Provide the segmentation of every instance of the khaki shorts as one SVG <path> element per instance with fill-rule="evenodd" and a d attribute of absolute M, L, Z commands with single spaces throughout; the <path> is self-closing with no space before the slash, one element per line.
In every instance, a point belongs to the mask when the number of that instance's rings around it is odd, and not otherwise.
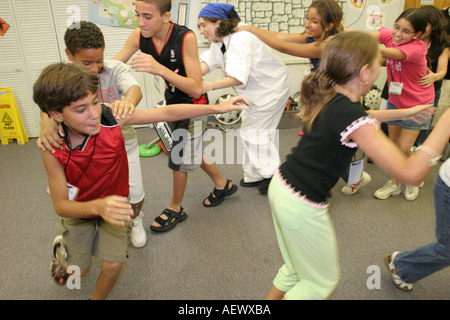
<path fill-rule="evenodd" d="M 102 261 L 106 261 L 116 263 L 123 263 L 127 260 L 128 249 L 130 241 L 131 223 L 129 223 L 124 227 L 115 226 L 105 221 L 99 217 L 88 219 L 80 219 L 64 218 L 59 221 L 58 226 L 58 230 L 62 236 L 62 241 L 67 253 L 66 259 L 60 256 L 61 264 L 66 268 L 71 265 L 76 265 L 82 270 L 88 270 L 91 264 L 91 256 L 95 256 Z"/>

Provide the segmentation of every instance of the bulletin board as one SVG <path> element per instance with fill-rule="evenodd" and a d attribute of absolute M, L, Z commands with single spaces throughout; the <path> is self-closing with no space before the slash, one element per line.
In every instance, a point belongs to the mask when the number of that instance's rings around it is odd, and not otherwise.
<path fill-rule="evenodd" d="M 433 5 L 437 7 L 438 8 L 442 9 L 450 7 L 450 0 L 405 0 L 405 3 L 404 10 L 411 8 L 417 8 L 426 5 Z"/>

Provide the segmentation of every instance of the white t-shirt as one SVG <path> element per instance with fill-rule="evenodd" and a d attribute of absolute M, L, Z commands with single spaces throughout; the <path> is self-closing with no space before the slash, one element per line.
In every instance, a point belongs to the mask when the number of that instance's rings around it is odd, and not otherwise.
<path fill-rule="evenodd" d="M 237 94 L 244 96 L 254 105 L 258 106 L 258 108 L 269 108 L 280 104 L 280 100 L 287 100 L 290 90 L 288 78 L 288 70 L 279 57 L 275 55 L 272 49 L 266 45 L 252 33 L 245 31 L 233 33 L 223 38 L 223 43 L 227 49 L 224 55 L 221 51 L 222 43 L 211 43 L 210 49 L 201 55 L 201 61 L 207 63 L 211 71 L 220 66 L 226 75 L 232 77 L 242 82 L 242 85 L 235 87 Z"/>
<path fill-rule="evenodd" d="M 127 91 L 134 85 L 138 85 L 138 83 L 131 73 L 129 66 L 118 60 L 104 60 L 103 71 L 99 75 L 99 81 L 98 96 L 101 102 L 107 103 L 111 103 L 117 100 L 122 100 Z M 124 139 L 136 138 L 136 133 L 133 126 L 125 126 L 121 128 Z"/>

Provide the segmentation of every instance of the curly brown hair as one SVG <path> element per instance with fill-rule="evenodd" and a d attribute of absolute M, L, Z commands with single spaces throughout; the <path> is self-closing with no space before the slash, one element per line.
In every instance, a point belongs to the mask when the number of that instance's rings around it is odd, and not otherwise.
<path fill-rule="evenodd" d="M 101 48 L 105 48 L 105 42 L 103 34 L 101 30 L 98 26 L 91 22 L 85 21 L 80 21 L 80 23 L 74 24 L 67 28 L 64 38 L 65 43 L 66 47 L 70 52 L 73 56 L 77 53 L 82 49 Z"/>

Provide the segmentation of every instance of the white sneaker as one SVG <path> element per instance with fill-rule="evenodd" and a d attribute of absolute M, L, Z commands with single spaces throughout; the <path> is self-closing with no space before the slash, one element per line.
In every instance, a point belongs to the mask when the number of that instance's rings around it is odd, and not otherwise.
<path fill-rule="evenodd" d="M 415 200 L 418 197 L 419 193 L 419 186 L 415 186 L 406 184 L 404 196 L 406 200 L 411 201 Z"/>
<path fill-rule="evenodd" d="M 146 233 L 143 227 L 142 216 L 143 216 L 142 211 L 137 218 L 133 219 L 133 225 L 131 233 L 131 241 L 134 247 L 138 248 L 143 247 L 146 243 L 147 240 Z"/>
<path fill-rule="evenodd" d="M 376 198 L 384 200 L 385 199 L 392 195 L 399 195 L 401 192 L 401 186 L 400 182 L 398 186 L 397 186 L 393 184 L 392 183 L 390 179 L 384 186 L 379 189 L 375 191 L 374 195 Z"/>
<path fill-rule="evenodd" d="M 369 174 L 363 171 L 362 174 L 362 178 L 357 183 L 349 185 L 344 186 L 341 191 L 342 191 L 342 193 L 350 195 L 356 193 L 359 189 L 361 187 L 367 184 L 371 181 L 371 178 Z"/>

